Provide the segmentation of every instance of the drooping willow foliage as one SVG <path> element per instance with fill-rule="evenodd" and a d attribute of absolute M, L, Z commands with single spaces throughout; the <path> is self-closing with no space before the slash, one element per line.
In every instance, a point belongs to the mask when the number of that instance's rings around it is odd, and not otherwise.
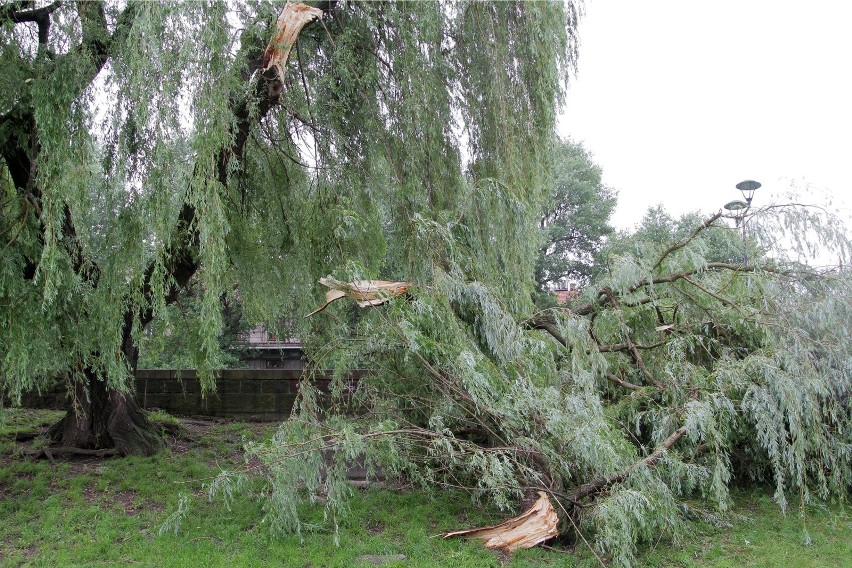
<path fill-rule="evenodd" d="M 302 30 L 283 77 L 261 69 L 261 59 L 283 2 L 20 2 L 0 7 L 0 152 L 0 247 L 0 386 L 10 400 L 63 378 L 78 400 L 90 399 L 97 388 L 126 393 L 142 336 L 151 320 L 175 317 L 168 307 L 188 285 L 201 290 L 192 357 L 207 390 L 221 362 L 222 299 L 239 302 L 248 321 L 274 326 L 316 302 L 318 276 L 406 278 L 431 287 L 436 272 L 464 263 L 465 274 L 492 287 L 515 317 L 530 309 L 530 277 L 536 241 L 532 219 L 546 193 L 549 149 L 562 90 L 576 57 L 576 6 L 559 2 L 319 2 L 323 16 Z M 89 445 L 107 444 L 121 433 L 109 432 Z M 457 260 L 445 245 L 450 241 L 464 252 Z"/>
<path fill-rule="evenodd" d="M 333 307 L 315 362 L 318 368 L 335 367 L 342 371 L 330 394 L 318 393 L 305 384 L 298 412 L 283 425 L 273 442 L 248 448 L 259 459 L 270 483 L 268 514 L 278 527 L 301 531 L 296 505 L 302 500 L 327 495 L 326 508 L 334 518 L 345 513 L 349 493 L 345 463 L 363 455 L 369 468 L 426 487 L 462 487 L 478 498 L 509 509 L 532 490 L 545 490 L 557 502 L 565 533 L 582 533 L 620 566 L 633 563 L 637 543 L 667 534 L 675 538 L 686 498 L 700 496 L 723 512 L 729 504 L 729 488 L 734 481 L 772 484 L 779 506 L 846 496 L 852 477 L 852 404 L 852 358 L 849 272 L 846 267 L 820 272 L 774 257 L 761 239 L 774 224 L 815 227 L 812 211 L 771 206 L 750 216 L 747 242 L 730 219 L 690 217 L 677 221 L 656 210 L 647 218 L 641 230 L 612 241 L 604 274 L 574 303 L 517 319 L 493 288 L 467 275 L 462 264 L 437 267 L 432 282 L 381 308 L 356 312 L 350 307 Z M 819 240 L 847 264 L 851 242 L 835 217 L 821 215 Z M 214 492 L 231 486 L 240 475 L 258 471 L 252 466 L 241 472 L 224 474 L 214 485 Z M 433 237 L 446 246 L 445 258 L 464 259 L 458 240 Z M 343 370 L 370 368 L 354 393 Z M 328 449 L 335 448 L 335 459 L 328 464 Z"/>

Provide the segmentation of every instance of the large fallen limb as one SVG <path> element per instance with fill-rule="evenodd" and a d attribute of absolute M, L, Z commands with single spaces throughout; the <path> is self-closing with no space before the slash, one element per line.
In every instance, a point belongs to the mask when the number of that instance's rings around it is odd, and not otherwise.
<path fill-rule="evenodd" d="M 791 270 L 783 270 L 767 265 L 759 266 L 721 262 L 710 262 L 703 266 L 661 276 L 650 279 L 642 278 L 627 289 L 626 294 L 630 294 L 650 284 L 672 283 L 702 272 L 717 271 L 724 271 L 746 273 L 751 273 L 761 271 L 784 276 L 795 276 L 801 279 L 812 278 L 814 273 L 797 273 Z M 568 310 L 577 315 L 589 315 L 608 303 L 608 298 L 602 289 L 597 300 Z M 647 303 L 648 299 L 641 303 Z"/>
<path fill-rule="evenodd" d="M 598 493 L 614 484 L 625 480 L 637 467 L 644 466 L 653 466 L 667 450 L 671 448 L 686 432 L 686 427 L 682 426 L 674 432 L 659 446 L 649 455 L 626 469 L 604 477 L 600 477 L 579 487 L 571 493 L 570 497 L 572 501 L 579 502 L 583 499 Z"/>

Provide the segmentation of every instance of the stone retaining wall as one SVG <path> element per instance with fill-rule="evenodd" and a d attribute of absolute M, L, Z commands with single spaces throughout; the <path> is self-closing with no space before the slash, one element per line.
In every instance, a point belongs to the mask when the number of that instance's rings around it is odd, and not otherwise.
<path fill-rule="evenodd" d="M 302 372 L 290 370 L 228 370 L 222 372 L 216 382 L 216 390 L 202 397 L 200 385 L 194 370 L 139 370 L 136 375 L 136 387 L 138 400 L 144 408 L 158 408 L 177 415 L 202 415 L 261 420 L 266 419 L 279 419 L 290 414 Z M 318 381 L 327 384 L 327 380 Z"/>
<path fill-rule="evenodd" d="M 202 397 L 200 385 L 195 370 L 143 369 L 136 372 L 136 386 L 137 398 L 142 407 L 161 409 L 173 414 L 189 416 L 196 415 L 225 417 L 252 420 L 279 420 L 289 416 L 301 381 L 302 371 L 277 369 L 267 370 L 223 370 L 216 382 L 216 390 Z M 66 408 L 65 391 L 59 390 L 53 392 L 33 393 L 24 397 L 23 406 L 46 408 Z M 330 378 L 321 377 L 313 380 L 318 389 L 324 391 L 328 389 Z M 350 380 L 354 385 L 363 374 L 362 370 L 351 373 Z"/>

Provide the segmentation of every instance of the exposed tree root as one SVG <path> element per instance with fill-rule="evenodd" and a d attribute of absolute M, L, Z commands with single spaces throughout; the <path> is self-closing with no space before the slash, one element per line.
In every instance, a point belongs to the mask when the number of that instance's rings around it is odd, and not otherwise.
<path fill-rule="evenodd" d="M 9 435 L 8 438 L 15 442 L 24 442 L 32 440 L 40 436 L 45 434 L 47 430 L 46 428 L 41 428 L 39 429 L 30 431 L 22 432 L 16 432 Z"/>
<path fill-rule="evenodd" d="M 39 459 L 43 457 L 47 458 L 53 465 L 57 464 L 53 456 L 60 455 L 80 455 L 98 457 L 116 456 L 121 454 L 117 448 L 108 448 L 95 450 L 70 447 L 48 447 L 25 452 L 24 454 L 35 459 Z"/>

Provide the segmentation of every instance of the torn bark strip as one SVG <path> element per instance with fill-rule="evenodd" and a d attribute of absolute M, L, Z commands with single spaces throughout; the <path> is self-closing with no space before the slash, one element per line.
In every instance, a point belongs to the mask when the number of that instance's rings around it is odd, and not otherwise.
<path fill-rule="evenodd" d="M 447 538 L 460 536 L 464 538 L 481 540 L 486 547 L 509 552 L 524 548 L 530 548 L 558 535 L 558 517 L 547 496 L 544 492 L 538 491 L 539 498 L 532 506 L 519 515 L 502 523 L 497 525 L 444 533 L 442 537 Z"/>
<path fill-rule="evenodd" d="M 346 297 L 356 301 L 359 307 L 377 306 L 387 301 L 393 296 L 404 294 L 413 284 L 412 282 L 375 280 L 362 280 L 350 282 L 342 282 L 330 277 L 320 278 L 319 282 L 330 289 L 326 294 L 326 302 L 319 308 L 304 316 L 306 318 L 322 311 L 331 303 L 339 299 Z"/>

